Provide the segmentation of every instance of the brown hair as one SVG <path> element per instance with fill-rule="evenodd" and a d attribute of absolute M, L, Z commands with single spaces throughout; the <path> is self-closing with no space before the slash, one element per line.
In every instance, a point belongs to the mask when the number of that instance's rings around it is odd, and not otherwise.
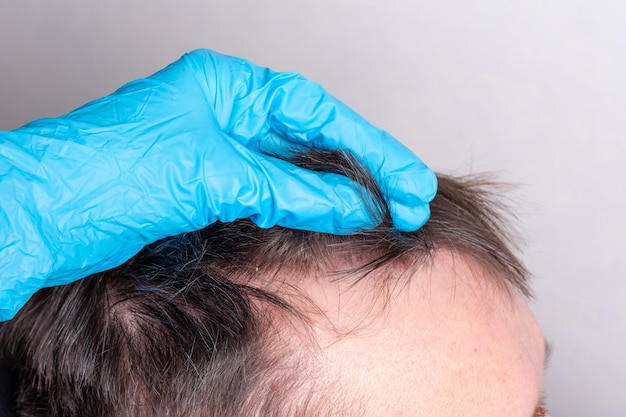
<path fill-rule="evenodd" d="M 530 295 L 526 271 L 511 249 L 515 247 L 493 192 L 498 186 L 480 177 L 453 178 L 439 174 L 439 193 L 431 205 L 432 217 L 417 233 L 401 233 L 395 230 L 385 200 L 385 193 L 352 156 L 337 152 L 312 151 L 293 159 L 296 164 L 312 169 L 346 174 L 360 184 L 372 215 L 381 222 L 377 228 L 347 236 L 336 236 L 281 228 L 261 229 L 248 220 L 214 224 L 201 231 L 169 238 L 149 246 L 120 267 L 62 287 L 44 289 L 37 293 L 12 321 L 0 325 L 0 356 L 12 364 L 17 374 L 16 404 L 21 416 L 136 416 L 310 416 L 335 415 L 340 401 L 315 383 L 316 376 L 306 355 L 280 341 L 271 325 L 279 315 L 289 315 L 307 320 L 304 314 L 284 301 L 279 292 L 267 290 L 268 280 L 289 278 L 306 285 L 306 277 L 314 274 L 332 279 L 396 279 L 431 262 L 434 251 L 445 250 L 468 259 L 488 273 L 497 285 Z M 335 260 L 349 267 L 336 271 Z"/>

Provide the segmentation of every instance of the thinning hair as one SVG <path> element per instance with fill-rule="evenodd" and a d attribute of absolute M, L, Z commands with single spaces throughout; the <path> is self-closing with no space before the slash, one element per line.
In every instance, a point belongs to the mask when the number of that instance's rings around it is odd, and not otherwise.
<path fill-rule="evenodd" d="M 205 415 L 227 417 L 348 415 L 349 404 L 315 381 L 320 377 L 306 352 L 293 348 L 279 330 L 280 317 L 293 317 L 306 324 L 306 314 L 287 302 L 273 283 L 279 279 L 292 286 L 305 286 L 309 276 L 337 279 L 396 281 L 432 262 L 437 251 L 447 251 L 468 260 L 486 272 L 495 285 L 530 296 L 526 271 L 514 252 L 516 246 L 496 195 L 500 186 L 482 177 L 454 178 L 439 174 L 439 191 L 431 205 L 431 219 L 418 232 L 402 233 L 394 229 L 384 192 L 354 157 L 341 152 L 311 151 L 293 158 L 295 164 L 314 170 L 345 174 L 359 184 L 370 213 L 381 222 L 378 227 L 345 237 L 276 227 L 262 230 L 249 220 L 214 224 L 202 230 L 169 238 L 148 246 L 122 266 L 61 287 L 43 289 L 36 294 L 12 321 L 0 325 L 0 357 L 12 364 L 17 375 L 16 406 L 22 417 L 49 416 L 137 417 Z"/>

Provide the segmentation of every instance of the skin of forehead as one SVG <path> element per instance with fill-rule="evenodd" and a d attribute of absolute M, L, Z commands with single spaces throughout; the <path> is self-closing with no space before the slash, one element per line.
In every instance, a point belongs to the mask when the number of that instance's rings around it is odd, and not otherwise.
<path fill-rule="evenodd" d="M 328 386 L 341 387 L 343 397 L 354 399 L 364 417 L 393 416 L 431 416 L 531 417 L 540 396 L 543 375 L 544 343 L 538 324 L 525 302 L 513 291 L 507 292 L 495 286 L 480 271 L 458 257 L 447 254 L 438 254 L 430 266 L 420 270 L 410 279 L 394 287 L 380 287 L 376 280 L 366 279 L 355 285 L 351 282 L 321 279 L 307 285 L 305 294 L 319 310 L 312 321 L 312 350 Z"/>

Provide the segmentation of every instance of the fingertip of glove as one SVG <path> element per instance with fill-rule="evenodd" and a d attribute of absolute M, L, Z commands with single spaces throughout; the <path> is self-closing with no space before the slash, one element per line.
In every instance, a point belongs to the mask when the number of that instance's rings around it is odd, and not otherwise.
<path fill-rule="evenodd" d="M 404 232 L 413 232 L 421 228 L 430 218 L 430 206 L 427 204 L 416 206 L 410 206 L 394 205 L 392 204 L 390 208 L 395 228 L 399 231 Z"/>
<path fill-rule="evenodd" d="M 387 178 L 387 190 L 392 200 L 397 202 L 402 205 L 411 206 L 418 206 L 430 203 L 436 195 L 438 184 L 438 180 L 436 174 L 424 164 L 419 164 L 410 169 L 408 168 L 391 177 Z"/>

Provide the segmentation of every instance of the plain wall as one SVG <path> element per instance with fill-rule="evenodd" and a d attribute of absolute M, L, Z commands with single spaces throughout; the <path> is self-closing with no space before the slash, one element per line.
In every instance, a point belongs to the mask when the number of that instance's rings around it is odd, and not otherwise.
<path fill-rule="evenodd" d="M 507 181 L 523 184 L 516 193 L 522 228 L 529 242 L 524 258 L 535 275 L 537 298 L 533 308 L 555 350 L 546 379 L 547 401 L 554 416 L 626 416 L 626 362 L 623 357 L 626 341 L 626 268 L 622 251 L 626 234 L 626 49 L 626 2 L 606 0 L 441 0 L 437 1 L 369 0 L 107 0 L 1 0 L 0 11 L 0 130 L 13 129 L 32 119 L 64 113 L 93 98 L 107 94 L 128 80 L 152 73 L 188 50 L 205 46 L 277 69 L 298 71 L 320 83 L 375 124 L 384 128 L 406 143 L 434 169 L 460 173 L 496 170 Z"/>

